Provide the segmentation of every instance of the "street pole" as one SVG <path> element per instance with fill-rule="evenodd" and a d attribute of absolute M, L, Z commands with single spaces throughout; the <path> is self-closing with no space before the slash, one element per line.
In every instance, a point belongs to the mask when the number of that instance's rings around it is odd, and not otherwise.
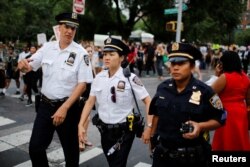
<path fill-rule="evenodd" d="M 176 42 L 180 42 L 181 36 L 181 30 L 182 16 L 182 10 L 183 0 L 179 0 L 178 13 L 177 23 L 176 38 Z"/>

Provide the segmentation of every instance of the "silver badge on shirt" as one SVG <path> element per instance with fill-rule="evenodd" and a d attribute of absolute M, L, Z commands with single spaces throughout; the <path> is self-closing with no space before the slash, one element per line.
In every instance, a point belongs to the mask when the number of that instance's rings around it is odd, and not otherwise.
<path fill-rule="evenodd" d="M 75 60 L 76 54 L 77 53 L 71 52 L 68 58 L 65 62 L 67 64 L 71 66 L 73 66 Z"/>
<path fill-rule="evenodd" d="M 119 91 L 124 92 L 125 88 L 125 81 L 120 80 L 117 85 L 117 91 Z"/>
<path fill-rule="evenodd" d="M 199 91 L 193 91 L 191 98 L 190 97 L 189 102 L 194 104 L 199 105 L 200 103 L 201 92 Z"/>

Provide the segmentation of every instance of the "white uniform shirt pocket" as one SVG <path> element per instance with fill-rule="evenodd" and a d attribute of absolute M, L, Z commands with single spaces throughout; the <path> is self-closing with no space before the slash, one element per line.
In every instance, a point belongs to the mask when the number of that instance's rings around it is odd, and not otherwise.
<path fill-rule="evenodd" d="M 132 97 L 130 93 L 131 93 L 131 91 L 130 87 L 125 87 L 124 91 L 120 91 L 116 90 L 116 98 L 117 98 L 116 100 L 119 106 L 126 108 L 129 107 L 127 106 L 132 104 L 131 96 Z"/>
<path fill-rule="evenodd" d="M 52 71 L 52 66 L 53 62 L 54 61 L 45 59 L 43 60 L 42 61 L 42 67 L 43 75 L 45 78 L 49 76 L 53 70 Z"/>
<path fill-rule="evenodd" d="M 71 66 L 65 63 L 63 65 L 62 63 L 61 69 L 62 73 L 61 73 L 59 78 L 61 79 L 59 80 L 63 80 L 69 82 L 75 82 L 77 81 L 77 77 L 76 66 Z"/>

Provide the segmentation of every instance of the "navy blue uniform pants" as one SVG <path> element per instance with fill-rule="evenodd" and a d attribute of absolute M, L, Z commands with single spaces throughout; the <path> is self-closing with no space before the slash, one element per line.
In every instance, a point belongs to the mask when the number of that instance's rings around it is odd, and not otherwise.
<path fill-rule="evenodd" d="M 128 156 L 131 149 L 132 144 L 135 137 L 135 134 L 132 132 L 127 131 L 118 129 L 110 129 L 101 134 L 101 142 L 103 150 L 109 165 L 109 167 L 126 167 Z M 109 150 L 121 137 L 123 133 L 125 133 L 122 144 L 121 143 L 120 149 L 116 151 L 112 154 L 108 156 L 107 155 L 107 154 Z"/>
<path fill-rule="evenodd" d="M 196 154 L 193 156 L 189 156 L 192 155 L 188 153 L 187 152 L 185 156 L 176 156 L 178 155 L 177 152 L 167 152 L 158 145 L 155 148 L 153 155 L 153 162 L 152 167 L 181 167 L 192 166 L 207 167 L 209 166 L 208 163 L 207 159 L 202 155 L 204 154 Z"/>
<path fill-rule="evenodd" d="M 30 142 L 29 148 L 29 152 L 33 167 L 48 167 L 48 161 L 46 153 L 46 150 L 52 141 L 54 132 L 56 131 L 60 140 L 64 153 L 66 163 L 66 167 L 79 167 L 79 155 L 78 132 L 78 124 L 80 117 L 80 113 L 77 108 L 79 104 L 74 104 L 67 112 L 66 118 L 62 124 L 57 127 L 53 125 L 53 121 L 51 117 L 57 110 L 62 104 L 58 104 L 53 106 L 48 103 L 41 101 L 39 106 L 37 115 L 35 120 Z"/>

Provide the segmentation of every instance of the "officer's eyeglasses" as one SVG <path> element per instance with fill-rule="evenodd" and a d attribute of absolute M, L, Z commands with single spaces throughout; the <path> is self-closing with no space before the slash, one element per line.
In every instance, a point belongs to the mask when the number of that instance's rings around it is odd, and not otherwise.
<path fill-rule="evenodd" d="M 116 98 L 115 87 L 113 85 L 110 90 L 111 94 L 112 94 L 111 98 L 112 102 L 116 103 Z"/>

